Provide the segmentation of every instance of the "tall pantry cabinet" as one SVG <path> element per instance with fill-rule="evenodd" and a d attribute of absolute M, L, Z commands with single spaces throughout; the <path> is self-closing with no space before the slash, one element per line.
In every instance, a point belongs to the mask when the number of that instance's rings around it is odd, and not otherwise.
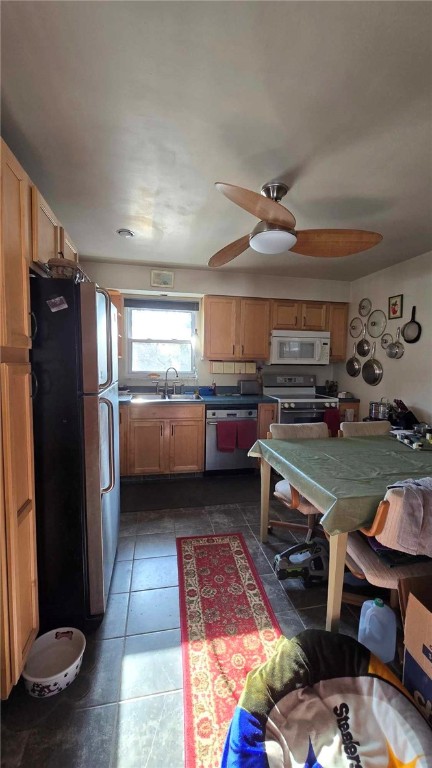
<path fill-rule="evenodd" d="M 38 631 L 37 576 L 31 392 L 31 373 L 29 359 L 29 349 L 31 345 L 28 268 L 31 256 L 31 185 L 30 180 L 5 143 L 1 140 L 1 235 L 0 270 L 0 428 L 1 450 L 0 473 L 0 558 L 1 580 L 0 596 L 1 698 L 6 698 L 19 679 L 29 651 Z"/>

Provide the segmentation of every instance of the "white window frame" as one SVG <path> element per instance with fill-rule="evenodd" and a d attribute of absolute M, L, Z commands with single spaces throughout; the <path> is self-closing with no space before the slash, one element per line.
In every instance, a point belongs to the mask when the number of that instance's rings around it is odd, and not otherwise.
<path fill-rule="evenodd" d="M 124 346 L 125 350 L 125 374 L 128 379 L 137 379 L 145 377 L 151 373 L 165 374 L 165 370 L 160 370 L 153 368 L 147 371 L 132 371 L 132 344 L 135 342 L 151 341 L 152 342 L 186 344 L 190 343 L 191 347 L 191 361 L 192 369 L 189 371 L 179 371 L 179 378 L 188 378 L 195 377 L 196 373 L 196 366 L 194 340 L 194 331 L 192 330 L 192 339 L 158 339 L 149 337 L 145 339 L 132 338 L 131 334 L 132 318 L 132 311 L 141 309 L 138 307 L 125 307 L 125 332 L 126 337 Z M 191 316 L 191 325 L 192 329 L 197 327 L 197 312 L 194 310 L 182 309 L 176 310 L 171 308 L 166 310 L 162 305 L 160 309 L 155 309 L 154 311 L 174 312 L 178 311 L 189 312 Z"/>

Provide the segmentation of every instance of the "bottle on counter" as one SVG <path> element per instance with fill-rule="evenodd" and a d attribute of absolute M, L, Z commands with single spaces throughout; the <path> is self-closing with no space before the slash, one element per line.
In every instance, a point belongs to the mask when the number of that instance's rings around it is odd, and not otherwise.
<path fill-rule="evenodd" d="M 216 383 L 214 379 L 213 378 L 212 385 L 212 394 L 215 395 L 216 395 Z"/>

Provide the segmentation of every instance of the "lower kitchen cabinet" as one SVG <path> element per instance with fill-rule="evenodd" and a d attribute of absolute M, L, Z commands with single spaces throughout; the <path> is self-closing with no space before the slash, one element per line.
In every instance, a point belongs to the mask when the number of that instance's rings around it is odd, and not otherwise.
<path fill-rule="evenodd" d="M 277 403 L 260 403 L 258 406 L 258 439 L 266 439 L 270 424 L 277 422 Z"/>
<path fill-rule="evenodd" d="M 0 419 L 1 423 L 2 461 L 0 465 L 0 504 L 1 618 L 1 697 L 6 698 L 19 679 L 29 651 L 38 631 L 38 604 L 33 462 L 32 413 L 30 390 L 30 367 L 28 363 L 1 363 L 0 368 L 1 394 Z"/>
<path fill-rule="evenodd" d="M 135 405 L 131 405 L 120 409 L 124 412 L 127 408 L 127 425 L 126 472 L 121 469 L 121 474 L 133 475 L 154 474 L 162 474 L 204 471 L 204 405 Z"/>
<path fill-rule="evenodd" d="M 128 425 L 128 405 L 120 405 L 119 410 L 119 437 L 120 469 L 120 475 L 128 475 L 127 466 L 127 447 Z"/>
<path fill-rule="evenodd" d="M 339 401 L 338 407 L 341 418 L 341 421 L 359 421 L 359 412 L 360 402 L 343 402 Z M 346 414 L 347 409 L 349 411 L 353 411 L 352 418 L 347 419 Z M 348 415 L 351 416 L 351 414 Z"/>

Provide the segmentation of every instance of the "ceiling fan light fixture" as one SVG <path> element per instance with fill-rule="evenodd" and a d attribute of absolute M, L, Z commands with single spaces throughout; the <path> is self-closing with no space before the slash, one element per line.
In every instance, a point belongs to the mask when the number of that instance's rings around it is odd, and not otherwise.
<path fill-rule="evenodd" d="M 291 249 L 297 243 L 297 237 L 294 230 L 282 227 L 279 225 L 261 221 L 254 229 L 250 235 L 249 244 L 251 248 L 260 253 L 267 254 L 275 254 L 282 253 Z"/>

